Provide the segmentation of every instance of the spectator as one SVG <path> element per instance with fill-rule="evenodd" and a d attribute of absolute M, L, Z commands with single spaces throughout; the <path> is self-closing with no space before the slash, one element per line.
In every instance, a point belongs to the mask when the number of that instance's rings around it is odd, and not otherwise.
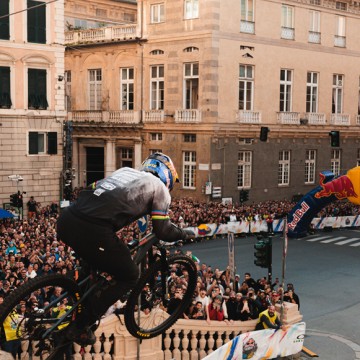
<path fill-rule="evenodd" d="M 201 301 L 197 301 L 194 306 L 190 316 L 191 319 L 200 320 L 206 320 L 207 317 L 204 310 L 203 305 Z"/>
<path fill-rule="evenodd" d="M 211 320 L 221 321 L 225 320 L 224 310 L 223 309 L 222 302 L 223 300 L 221 295 L 217 295 L 211 303 L 209 304 L 208 309 L 209 316 L 208 321 L 209 324 Z"/>
<path fill-rule="evenodd" d="M 259 320 L 256 326 L 256 330 L 269 329 L 269 328 L 274 329 L 280 329 L 284 330 L 287 328 L 283 325 L 282 325 L 279 319 L 275 310 L 275 306 L 274 305 L 270 305 L 267 310 L 264 311 L 259 314 Z"/>
<path fill-rule="evenodd" d="M 288 296 L 290 301 L 286 300 L 285 299 L 286 291 L 284 294 L 284 301 L 287 301 L 292 303 L 296 303 L 298 306 L 298 310 L 300 310 L 300 301 L 298 296 L 294 291 L 294 287 L 292 283 L 288 283 L 287 286 L 287 296 Z"/>
<path fill-rule="evenodd" d="M 32 219 L 36 217 L 37 211 L 37 203 L 34 198 L 32 195 L 27 203 L 28 211 L 28 219 Z"/>

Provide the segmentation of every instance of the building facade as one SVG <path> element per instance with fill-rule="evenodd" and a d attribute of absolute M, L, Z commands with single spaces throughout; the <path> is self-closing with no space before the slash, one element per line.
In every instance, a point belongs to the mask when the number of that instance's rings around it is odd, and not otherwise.
<path fill-rule="evenodd" d="M 77 173 L 75 185 L 83 186 L 123 166 L 137 167 L 150 152 L 160 150 L 171 155 L 183 180 L 173 196 L 190 196 L 204 200 L 229 198 L 238 203 L 240 190 L 249 190 L 249 201 L 291 198 L 307 192 L 318 185 L 318 172 L 331 169 L 336 175 L 358 165 L 360 158 L 359 130 L 360 58 L 359 26 L 360 22 L 360 7 L 358 2 L 321 0 L 284 1 L 250 0 L 207 1 L 203 0 L 142 0 L 135 3 L 117 1 L 118 6 L 132 6 L 136 11 L 136 21 L 117 25 L 109 24 L 97 29 L 70 30 L 66 32 L 65 66 L 67 73 L 67 102 L 72 106 L 67 116 L 73 127 L 73 165 Z"/>
<path fill-rule="evenodd" d="M 48 3 L 44 1 L 22 0 L 1 0 L 0 5 L 0 123 L 1 190 L 0 196 L 3 203 L 9 203 L 9 195 L 18 191 L 27 193 L 22 195 L 25 204 L 31 195 L 39 202 L 45 204 L 54 200 L 59 201 L 63 163 L 63 138 L 62 133 L 65 116 L 64 103 L 64 86 L 64 0 Z"/>

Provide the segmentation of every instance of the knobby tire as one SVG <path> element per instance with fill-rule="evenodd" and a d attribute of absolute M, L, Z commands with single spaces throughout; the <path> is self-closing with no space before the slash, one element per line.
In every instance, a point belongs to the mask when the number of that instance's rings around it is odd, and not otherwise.
<path fill-rule="evenodd" d="M 196 287 L 197 277 L 197 270 L 196 265 L 192 259 L 184 255 L 176 255 L 169 257 L 166 261 L 166 270 L 164 271 L 161 259 L 152 264 L 149 269 L 142 274 L 129 296 L 124 312 L 124 318 L 126 327 L 130 334 L 139 339 L 149 339 L 157 336 L 163 333 L 175 323 L 178 319 L 187 309 L 192 301 L 193 295 Z M 161 285 L 170 275 L 170 269 L 173 264 L 177 264 L 186 269 L 189 275 L 189 279 L 187 287 L 183 295 L 182 300 L 176 309 L 170 316 L 168 313 L 161 323 L 157 323 L 148 328 L 143 325 L 144 323 L 139 324 L 137 307 L 141 307 L 139 300 L 141 293 L 147 283 L 151 284 L 151 287 L 154 286 L 154 280 L 159 272 L 161 272 L 162 279 L 160 281 Z M 156 311 L 154 307 L 151 312 Z M 151 291 L 155 291 L 153 287 Z M 169 294 L 170 295 L 169 291 L 165 296 Z"/>

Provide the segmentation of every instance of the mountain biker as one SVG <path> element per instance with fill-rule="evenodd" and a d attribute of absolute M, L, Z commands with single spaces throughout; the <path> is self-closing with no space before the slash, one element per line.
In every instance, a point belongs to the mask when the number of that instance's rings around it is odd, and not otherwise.
<path fill-rule="evenodd" d="M 89 327 L 113 304 L 124 294 L 134 286 L 138 278 L 138 268 L 132 260 L 129 249 L 115 234 L 118 230 L 147 214 L 151 215 L 153 231 L 158 238 L 165 241 L 187 240 L 194 237 L 194 233 L 182 229 L 171 223 L 168 212 L 171 201 L 170 192 L 179 178 L 172 161 L 167 155 L 160 153 L 154 153 L 143 162 L 139 170 L 125 167 L 119 169 L 106 178 L 91 184 L 80 193 L 76 202 L 69 207 L 64 209 L 57 222 L 58 236 L 91 266 L 114 276 L 108 286 L 100 291 L 90 300 L 85 309 L 74 323 L 69 326 L 66 337 L 83 345 L 92 345 L 95 341 L 95 336 Z"/>

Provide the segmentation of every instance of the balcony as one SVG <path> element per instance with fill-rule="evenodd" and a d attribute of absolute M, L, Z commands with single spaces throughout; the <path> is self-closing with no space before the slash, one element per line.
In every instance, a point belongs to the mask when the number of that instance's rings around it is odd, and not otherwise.
<path fill-rule="evenodd" d="M 283 39 L 290 40 L 294 40 L 295 36 L 295 29 L 293 28 L 286 27 L 282 27 L 281 30 L 281 38 Z"/>
<path fill-rule="evenodd" d="M 346 45 L 346 37 L 344 36 L 335 35 L 334 38 L 334 46 L 339 47 L 345 47 Z"/>
<path fill-rule="evenodd" d="M 261 114 L 259 111 L 255 111 L 239 110 L 236 115 L 236 118 L 239 123 L 256 124 L 260 124 L 261 122 Z"/>
<path fill-rule="evenodd" d="M 296 112 L 278 112 L 277 115 L 277 119 L 278 123 L 282 124 L 299 125 L 300 123 L 300 113 Z"/>
<path fill-rule="evenodd" d="M 306 113 L 305 112 L 304 117 L 308 122 L 308 124 L 313 125 L 325 125 L 326 123 L 326 115 L 323 113 L 319 113 L 309 112 L 311 113 Z"/>
<path fill-rule="evenodd" d="M 164 121 L 164 110 L 149 110 L 147 111 L 143 111 L 143 122 L 146 123 L 163 123 Z"/>
<path fill-rule="evenodd" d="M 350 115 L 344 114 L 331 114 L 330 122 L 332 125 L 336 125 L 349 126 L 350 124 Z"/>
<path fill-rule="evenodd" d="M 175 123 L 200 123 L 201 121 L 201 111 L 197 109 L 181 109 L 175 111 Z"/>
<path fill-rule="evenodd" d="M 132 25 L 122 25 L 111 27 L 106 27 L 94 29 L 89 29 L 69 31 L 65 31 L 65 45 L 73 44 L 86 43 L 109 42 L 116 41 L 134 39 L 138 36 L 136 32 L 136 24 Z"/>
<path fill-rule="evenodd" d="M 255 33 L 255 23 L 250 21 L 241 20 L 240 25 L 240 32 L 244 33 L 248 33 L 253 34 Z"/>
<path fill-rule="evenodd" d="M 308 37 L 308 41 L 309 43 L 313 43 L 320 44 L 321 42 L 321 33 L 319 32 L 309 31 Z"/>
<path fill-rule="evenodd" d="M 68 113 L 68 120 L 81 123 L 102 123 L 115 125 L 116 124 L 122 125 L 133 124 L 140 124 L 140 111 L 126 110 L 105 111 L 97 110 L 81 110 L 79 111 L 73 111 Z"/>

